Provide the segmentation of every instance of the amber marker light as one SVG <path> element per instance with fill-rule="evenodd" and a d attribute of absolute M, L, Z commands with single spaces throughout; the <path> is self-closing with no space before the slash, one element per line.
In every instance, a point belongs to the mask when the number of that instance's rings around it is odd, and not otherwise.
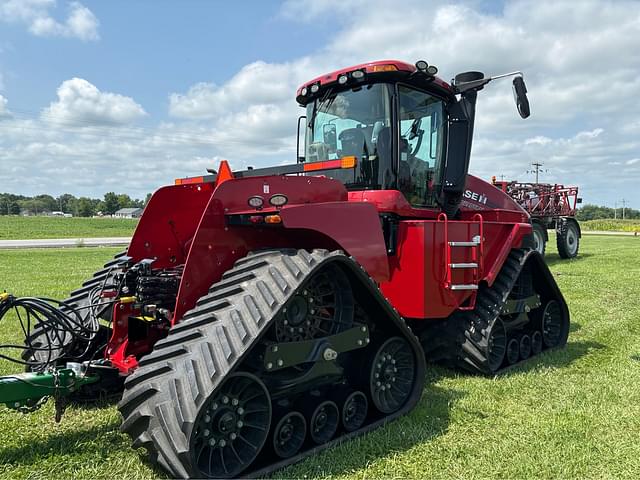
<path fill-rule="evenodd" d="M 268 215 L 264 217 L 264 219 L 265 223 L 270 224 L 280 224 L 282 221 L 280 215 Z"/>

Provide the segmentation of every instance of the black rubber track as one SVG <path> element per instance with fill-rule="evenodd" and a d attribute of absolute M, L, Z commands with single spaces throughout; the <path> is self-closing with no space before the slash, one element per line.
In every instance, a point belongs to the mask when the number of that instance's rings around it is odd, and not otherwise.
<path fill-rule="evenodd" d="M 305 280 L 318 269 L 333 262 L 339 263 L 373 296 L 379 316 L 384 321 L 392 322 L 400 334 L 406 337 L 416 356 L 416 378 L 412 395 L 399 411 L 368 424 L 358 430 L 284 460 L 279 460 L 259 470 L 245 471 L 243 475 L 254 477 L 264 475 L 298 461 L 325 448 L 379 426 L 411 410 L 419 400 L 423 389 L 425 368 L 424 355 L 417 339 L 398 314 L 381 295 L 376 285 L 356 262 L 340 252 L 293 250 L 280 251 L 260 251 L 238 260 L 183 319 L 180 323 L 173 327 L 166 338 L 157 342 L 152 353 L 141 359 L 139 368 L 126 380 L 124 394 L 119 406 L 123 419 L 121 430 L 132 437 L 134 447 L 146 447 L 152 460 L 174 477 L 185 478 L 197 475 L 193 468 L 189 444 L 197 414 L 206 399 L 217 390 L 226 377 L 240 365 L 248 352 L 255 346 L 273 323 L 273 319 Z"/>
<path fill-rule="evenodd" d="M 454 344 L 448 347 L 457 352 L 450 362 L 455 366 L 476 373 L 491 375 L 499 374 L 521 362 L 509 366 L 503 361 L 500 368 L 491 368 L 486 356 L 488 340 L 487 335 L 493 322 L 499 321 L 501 310 L 515 284 L 526 262 L 539 259 L 539 266 L 548 274 L 544 280 L 548 285 L 549 295 L 558 300 L 568 321 L 569 315 L 565 302 L 539 253 L 528 249 L 514 249 L 510 253 L 501 270 L 491 287 L 482 284 L 479 290 L 475 309 L 471 311 L 459 311 L 453 314 L 448 320 L 456 332 Z M 566 338 L 557 346 L 563 346 L 566 342 Z"/>

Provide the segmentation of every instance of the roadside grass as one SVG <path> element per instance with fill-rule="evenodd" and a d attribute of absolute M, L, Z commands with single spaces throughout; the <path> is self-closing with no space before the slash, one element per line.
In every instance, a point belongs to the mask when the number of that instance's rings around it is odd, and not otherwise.
<path fill-rule="evenodd" d="M 127 237 L 132 235 L 137 223 L 137 219 L 99 218 L 90 218 L 40 217 L 0 216 L 0 240 L 27 239 L 102 237 Z"/>
<path fill-rule="evenodd" d="M 422 400 L 410 414 L 376 431 L 323 452 L 273 475 L 278 478 L 559 478 L 636 478 L 640 467 L 640 273 L 640 240 L 633 237 L 582 237 L 580 257 L 566 262 L 551 252 L 546 258 L 569 304 L 573 322 L 567 349 L 547 353 L 498 378 L 475 377 L 430 365 Z M 49 403 L 40 410 L 27 416 L 0 408 L 0 476 L 4 478 L 144 478 L 165 476 L 145 463 L 143 452 L 131 450 L 128 438 L 118 431 L 120 418 L 114 405 L 97 408 L 70 406 L 60 424 L 54 424 L 53 406 Z M 18 295 L 46 295 L 61 298 L 118 250 L 89 248 L 74 250 L 36 250 L 0 251 L 0 286 Z M 20 341 L 12 321 L 0 323 L 1 342 Z M 0 375 L 18 371 L 16 366 L 0 362 Z"/>

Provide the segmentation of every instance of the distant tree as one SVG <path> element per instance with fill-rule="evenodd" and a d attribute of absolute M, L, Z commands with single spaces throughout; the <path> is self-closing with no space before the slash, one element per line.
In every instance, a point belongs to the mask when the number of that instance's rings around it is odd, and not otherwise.
<path fill-rule="evenodd" d="M 146 206 L 149 202 L 152 196 L 152 193 L 148 193 L 146 196 L 146 197 L 144 201 L 144 206 Z"/>
<path fill-rule="evenodd" d="M 94 206 L 92 199 L 85 197 L 80 197 L 77 202 L 77 215 L 81 217 L 91 217 L 95 213 Z"/>
<path fill-rule="evenodd" d="M 104 195 L 104 204 L 103 213 L 111 215 L 121 208 L 119 203 L 119 199 L 117 195 L 113 192 L 109 192 Z"/>
<path fill-rule="evenodd" d="M 40 212 L 50 212 L 59 210 L 58 204 L 54 198 L 50 195 L 43 194 L 45 195 L 38 195 L 33 198 L 33 200 L 38 201 L 40 208 Z"/>
<path fill-rule="evenodd" d="M 76 199 L 73 195 L 69 194 L 63 194 L 56 198 L 57 209 L 65 213 L 73 213 L 73 204 Z"/>
<path fill-rule="evenodd" d="M 8 214 L 11 215 L 19 215 L 20 213 L 20 207 L 17 201 L 13 201 L 9 203 L 9 209 Z"/>

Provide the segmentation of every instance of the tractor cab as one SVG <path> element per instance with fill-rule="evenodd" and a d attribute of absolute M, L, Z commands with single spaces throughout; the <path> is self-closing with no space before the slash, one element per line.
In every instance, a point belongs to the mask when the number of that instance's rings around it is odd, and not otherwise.
<path fill-rule="evenodd" d="M 297 102 L 306 109 L 306 115 L 300 118 L 305 124 L 305 145 L 303 155 L 298 157 L 299 162 L 319 162 L 343 159 L 342 168 L 326 171 L 326 175 L 341 181 L 349 191 L 376 190 L 398 190 L 413 208 L 440 208 L 451 216 L 456 212 L 463 193 L 469 162 L 477 91 L 492 79 L 478 72 L 468 72 L 457 76 L 452 85 L 435 76 L 438 69 L 421 60 L 414 65 L 397 61 L 380 61 L 351 67 L 319 77 L 303 85 L 297 92 Z M 519 101 L 524 104 L 527 90 L 520 89 Z M 351 159 L 346 163 L 354 168 L 344 168 L 344 159 Z"/>

